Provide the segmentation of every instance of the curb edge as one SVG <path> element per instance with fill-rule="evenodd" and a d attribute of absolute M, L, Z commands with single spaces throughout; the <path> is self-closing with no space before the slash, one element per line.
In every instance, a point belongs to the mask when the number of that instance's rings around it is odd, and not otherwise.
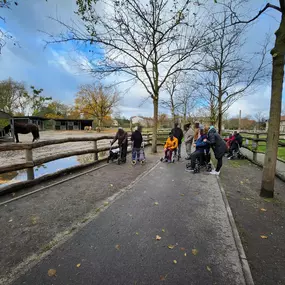
<path fill-rule="evenodd" d="M 245 254 L 244 250 L 238 231 L 228 200 L 224 189 L 222 185 L 219 177 L 217 177 L 218 184 L 221 192 L 222 196 L 226 209 L 229 220 L 232 230 L 233 235 L 238 252 L 240 260 L 245 281 L 247 285 L 254 285 L 254 281 L 251 272 L 247 258 Z"/>

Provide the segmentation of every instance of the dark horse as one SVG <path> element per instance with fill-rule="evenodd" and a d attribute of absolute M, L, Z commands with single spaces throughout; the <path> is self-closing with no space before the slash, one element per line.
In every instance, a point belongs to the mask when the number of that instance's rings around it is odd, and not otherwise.
<path fill-rule="evenodd" d="M 25 124 L 26 123 L 16 123 L 15 121 L 14 126 L 14 132 L 16 140 L 16 143 L 19 143 L 19 139 L 18 134 L 27 134 L 31 132 L 33 136 L 33 143 L 36 139 L 37 141 L 40 137 L 39 134 L 39 130 L 37 125 L 29 123 Z M 3 128 L 6 134 L 10 133 L 11 131 L 11 125 L 9 125 Z"/>

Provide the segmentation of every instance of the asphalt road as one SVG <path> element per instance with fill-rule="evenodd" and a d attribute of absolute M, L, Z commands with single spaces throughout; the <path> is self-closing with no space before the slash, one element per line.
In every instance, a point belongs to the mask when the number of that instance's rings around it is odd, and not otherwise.
<path fill-rule="evenodd" d="M 124 284 L 195 284 L 240 285 L 245 284 L 240 262 L 220 190 L 216 178 L 206 173 L 194 174 L 185 172 L 185 161 L 172 164 L 160 163 L 123 195 L 115 201 L 103 212 L 65 243 L 57 248 L 48 256 L 12 284 L 46 285 L 51 284 L 55 285 Z M 52 276 L 47 275 L 50 268 L 57 271 L 50 271 Z M 158 234 L 160 240 L 155 239 Z"/>

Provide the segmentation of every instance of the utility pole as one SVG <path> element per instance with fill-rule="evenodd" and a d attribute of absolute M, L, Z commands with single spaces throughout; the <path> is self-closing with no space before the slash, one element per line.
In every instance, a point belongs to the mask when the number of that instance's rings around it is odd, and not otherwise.
<path fill-rule="evenodd" d="M 241 110 L 239 110 L 239 120 L 238 129 L 240 133 L 241 130 Z"/>

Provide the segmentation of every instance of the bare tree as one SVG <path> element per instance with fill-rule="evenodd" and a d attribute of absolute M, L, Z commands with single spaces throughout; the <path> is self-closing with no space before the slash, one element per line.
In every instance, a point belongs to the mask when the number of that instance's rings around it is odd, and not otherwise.
<path fill-rule="evenodd" d="M 162 99 L 161 101 L 161 105 L 166 108 L 170 110 L 172 118 L 173 123 L 175 123 L 178 115 L 178 108 L 180 104 L 177 99 L 177 95 L 179 91 L 179 87 L 182 83 L 183 79 L 182 81 L 181 75 L 180 77 L 181 72 L 177 72 L 165 82 L 165 92 L 167 93 L 168 97 L 167 99 Z"/>
<path fill-rule="evenodd" d="M 152 0 L 148 1 L 130 0 L 115 1 L 111 0 L 105 0 L 103 8 L 96 6 L 95 0 L 78 0 L 78 12 L 84 23 L 84 27 L 70 26 L 58 21 L 68 29 L 68 33 L 54 37 L 52 34 L 50 42 L 57 43 L 71 41 L 88 45 L 94 45 L 96 50 L 99 47 L 104 49 L 104 56 L 99 59 L 95 58 L 90 64 L 89 69 L 94 75 L 105 76 L 115 73 L 128 75 L 130 79 L 136 80 L 145 88 L 146 92 L 153 102 L 153 116 L 154 120 L 152 146 L 152 151 L 156 152 L 158 112 L 160 93 L 167 81 L 177 73 L 182 71 L 193 70 L 201 60 L 201 49 L 211 41 L 211 34 L 205 27 L 205 15 L 199 2 L 176 0 Z"/>
<path fill-rule="evenodd" d="M 265 120 L 265 116 L 263 111 L 258 111 L 254 116 L 255 120 L 256 119 L 258 129 L 259 131 L 262 127 L 263 124 L 264 126 Z"/>
<path fill-rule="evenodd" d="M 269 3 L 266 4 L 255 16 L 250 19 L 245 20 L 241 19 L 237 12 L 229 5 L 225 5 L 232 13 L 231 25 L 246 24 L 252 23 L 268 10 L 271 9 L 278 12 L 280 16 L 280 24 L 278 29 L 275 33 L 276 38 L 274 47 L 271 51 L 272 59 L 272 84 L 271 91 L 270 114 L 268 128 L 266 151 L 263 169 L 262 182 L 260 195 L 264 197 L 274 197 L 274 189 L 277 157 L 280 128 L 280 119 L 282 103 L 282 95 L 284 75 L 285 51 L 285 0 L 279 0 L 279 6 Z"/>
<path fill-rule="evenodd" d="M 204 47 L 204 51 L 206 54 L 202 71 L 206 71 L 202 76 L 200 85 L 204 93 L 203 97 L 207 99 L 213 120 L 217 120 L 219 134 L 222 130 L 222 118 L 224 113 L 228 110 L 231 105 L 247 93 L 251 93 L 256 86 L 266 75 L 266 68 L 268 64 L 266 63 L 267 43 L 264 46 L 259 59 L 258 52 L 251 56 L 243 50 L 245 42 L 245 26 L 230 26 L 232 13 L 224 7 L 220 13 L 214 14 L 213 18 L 214 25 L 211 30 L 217 40 Z M 256 62 L 258 63 L 256 67 Z"/>

